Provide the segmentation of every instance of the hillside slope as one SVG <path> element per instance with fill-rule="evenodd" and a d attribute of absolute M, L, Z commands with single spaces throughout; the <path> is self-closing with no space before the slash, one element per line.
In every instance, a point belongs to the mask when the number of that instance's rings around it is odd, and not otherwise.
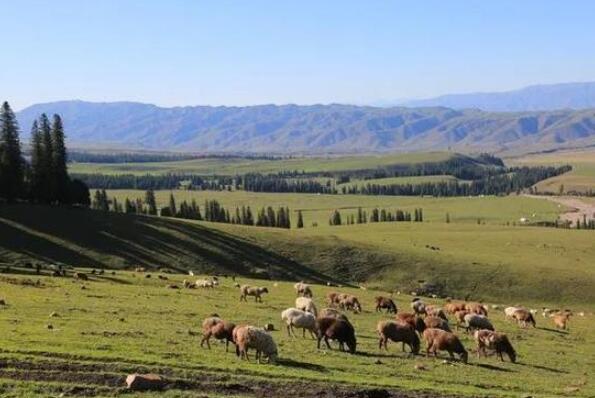
<path fill-rule="evenodd" d="M 595 110 L 510 113 L 493 113 L 474 110 L 459 111 L 447 108 L 379 108 L 344 105 L 282 106 L 269 105 L 245 107 L 190 107 L 162 108 L 152 105 L 122 102 L 110 103 L 93 103 L 78 101 L 65 101 L 31 106 L 18 113 L 25 141 L 32 122 L 40 113 L 58 113 L 63 116 L 69 145 L 158 149 L 212 152 L 274 152 L 297 153 L 396 151 L 420 151 L 452 149 L 464 152 L 483 151 L 495 152 L 522 148 L 526 151 L 595 144 Z"/>
<path fill-rule="evenodd" d="M 223 273 L 279 279 L 321 281 L 360 282 L 390 290 L 415 288 L 421 279 L 442 284 L 448 294 L 457 297 L 503 300 L 529 300 L 557 304 L 577 302 L 595 303 L 595 248 L 592 244 L 592 232 L 535 228 L 529 233 L 525 227 L 486 226 L 434 223 L 406 226 L 396 226 L 385 223 L 356 227 L 312 228 L 294 231 L 206 223 L 186 222 L 167 219 L 98 212 L 79 209 L 51 209 L 41 206 L 10 205 L 0 207 L 0 262 L 42 261 L 50 264 L 61 263 L 76 266 L 128 268 L 139 266 Z M 428 250 L 427 244 L 439 247 L 440 251 Z"/>

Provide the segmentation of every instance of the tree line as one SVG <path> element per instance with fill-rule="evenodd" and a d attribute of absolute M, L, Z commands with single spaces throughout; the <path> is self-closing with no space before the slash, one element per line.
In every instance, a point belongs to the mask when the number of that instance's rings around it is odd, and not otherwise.
<path fill-rule="evenodd" d="M 31 130 L 30 155 L 28 161 L 24 156 L 21 148 L 20 131 L 16 117 L 8 102 L 4 102 L 0 110 L 0 199 L 11 203 L 16 200 L 50 204 L 76 204 L 88 206 L 90 202 L 89 191 L 86 185 L 82 181 L 70 178 L 67 171 L 67 158 L 63 123 L 59 115 L 53 115 L 51 122 L 45 113 L 34 121 Z"/>
<path fill-rule="evenodd" d="M 149 174 L 143 175 L 124 174 L 122 175 L 91 174 L 79 173 L 72 176 L 84 182 L 92 189 L 118 189 L 157 190 L 188 189 L 186 190 L 210 190 L 217 191 L 230 190 L 237 187 L 237 183 L 235 178 L 230 176 L 212 176 L 208 177 L 191 174 L 175 173 L 170 173 L 162 175 L 153 175 Z"/>
<path fill-rule="evenodd" d="M 345 217 L 341 215 L 340 210 L 334 210 L 329 219 L 329 225 L 334 226 L 359 224 L 383 222 L 423 222 L 424 218 L 423 213 L 423 209 L 419 208 L 414 209 L 413 216 L 410 212 L 397 209 L 398 210 L 393 211 L 385 209 L 374 208 L 369 213 L 360 207 L 359 206 L 357 214 L 351 214 Z"/>

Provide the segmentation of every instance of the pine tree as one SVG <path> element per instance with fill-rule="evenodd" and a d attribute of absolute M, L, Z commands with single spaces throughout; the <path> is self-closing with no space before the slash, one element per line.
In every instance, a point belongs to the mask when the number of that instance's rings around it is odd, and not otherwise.
<path fill-rule="evenodd" d="M 358 207 L 357 220 L 357 224 L 361 224 L 364 223 L 364 217 L 363 212 L 361 207 Z"/>
<path fill-rule="evenodd" d="M 157 208 L 155 196 L 154 191 L 150 189 L 146 191 L 145 196 L 145 204 L 147 205 L 148 209 L 147 208 L 147 213 L 151 215 L 157 215 Z"/>
<path fill-rule="evenodd" d="M 40 195 L 44 202 L 51 203 L 55 201 L 56 195 L 56 190 L 53 177 L 53 166 L 52 162 L 53 156 L 53 149 L 51 133 L 51 126 L 46 114 L 41 114 L 39 121 L 39 126 L 41 137 L 43 153 L 41 169 L 43 174 L 42 181 L 43 185 L 42 190 Z"/>
<path fill-rule="evenodd" d="M 61 203 L 68 203 L 68 193 L 69 179 L 67 171 L 67 156 L 65 144 L 65 139 L 62 121 L 59 115 L 54 114 L 51 129 L 51 140 L 52 144 L 51 161 L 51 170 L 54 189 L 55 199 Z"/>
<path fill-rule="evenodd" d="M 302 212 L 301 210 L 298 210 L 298 215 L 297 228 L 303 228 L 304 226 L 304 224 Z"/>
<path fill-rule="evenodd" d="M 246 213 L 246 219 L 245 224 L 248 225 L 254 225 L 254 219 L 250 206 L 247 206 Z"/>
<path fill-rule="evenodd" d="M 177 214 L 177 210 L 175 200 L 173 193 L 170 193 L 169 204 L 169 209 L 170 211 L 172 216 L 175 217 Z"/>
<path fill-rule="evenodd" d="M 22 196 L 24 192 L 23 188 L 24 182 L 24 162 L 21 153 L 18 124 L 14 113 L 7 102 L 4 102 L 0 111 L 0 196 L 10 201 Z"/>
<path fill-rule="evenodd" d="M 45 153 L 44 151 L 41 132 L 38 126 L 38 122 L 34 120 L 31 130 L 31 160 L 29 184 L 29 196 L 31 200 L 36 201 L 44 199 L 42 193 L 44 184 L 43 180 L 44 174 L 43 166 Z"/>

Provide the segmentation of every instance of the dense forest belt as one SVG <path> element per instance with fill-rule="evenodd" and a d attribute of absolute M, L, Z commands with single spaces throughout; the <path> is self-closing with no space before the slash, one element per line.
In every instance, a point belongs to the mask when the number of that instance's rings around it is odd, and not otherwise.
<path fill-rule="evenodd" d="M 58 207 L 13 205 L 0 207 L 0 262 L 11 264 L 34 262 L 105 268 L 131 268 L 142 266 L 150 269 L 167 268 L 176 270 L 253 276 L 266 279 L 301 280 L 347 284 L 363 284 L 391 291 L 415 289 L 421 280 L 439 284 L 445 293 L 455 297 L 502 300 L 519 299 L 549 302 L 595 302 L 595 273 L 592 266 L 595 256 L 591 231 L 574 231 L 544 228 L 434 223 L 381 223 L 356 226 L 310 228 L 302 230 L 287 230 L 179 220 Z"/>

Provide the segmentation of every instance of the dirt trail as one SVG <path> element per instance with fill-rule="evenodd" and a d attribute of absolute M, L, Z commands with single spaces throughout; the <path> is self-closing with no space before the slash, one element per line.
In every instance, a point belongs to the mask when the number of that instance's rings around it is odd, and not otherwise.
<path fill-rule="evenodd" d="M 564 221 L 571 221 L 574 225 L 578 219 L 582 221 L 585 215 L 587 219 L 591 219 L 595 218 L 595 203 L 588 203 L 579 197 L 567 196 L 552 196 L 530 195 L 525 195 L 532 198 L 549 200 L 558 204 L 569 208 L 568 212 L 560 214 L 560 219 Z"/>

